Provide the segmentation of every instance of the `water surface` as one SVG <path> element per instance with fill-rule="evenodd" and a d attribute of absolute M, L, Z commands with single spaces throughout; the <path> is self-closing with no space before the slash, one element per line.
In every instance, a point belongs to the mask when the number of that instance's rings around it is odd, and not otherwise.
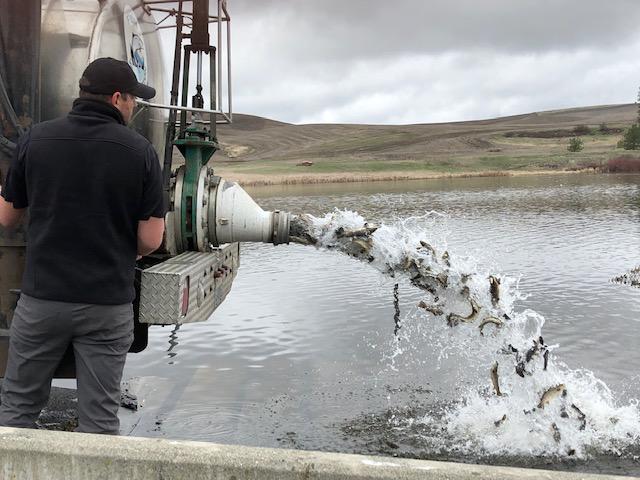
<path fill-rule="evenodd" d="M 481 455 L 477 459 L 450 454 L 432 425 L 412 421 L 428 414 L 437 418 L 472 380 L 473 365 L 431 341 L 425 331 L 444 328 L 434 322 L 416 327 L 415 306 L 422 294 L 403 280 L 389 279 L 370 267 L 336 253 L 296 245 L 276 246 L 243 245 L 239 275 L 228 298 L 207 322 L 178 327 L 151 327 L 149 349 L 129 357 L 125 373 L 139 389 L 144 406 L 137 415 L 123 414 L 123 425 L 131 434 L 240 444 L 462 460 L 640 474 L 632 455 L 620 461 L 608 455 L 545 465 L 550 459 Z M 446 215 L 433 233 L 455 254 L 471 257 L 489 270 L 520 279 L 519 290 L 529 296 L 518 301 L 517 309 L 532 309 L 545 317 L 544 333 L 546 342 L 559 345 L 555 355 L 571 368 L 591 371 L 612 389 L 619 403 L 640 397 L 639 350 L 640 290 L 611 283 L 610 279 L 640 264 L 640 176 L 561 175 L 533 177 L 510 177 L 253 188 L 248 191 L 265 208 L 321 215 L 337 208 L 354 210 L 373 221 L 391 223 L 434 210 Z M 394 335 L 396 308 L 405 334 L 398 340 Z M 401 361 L 393 360 L 396 348 L 405 348 Z M 398 282 L 398 303 L 394 305 L 394 283 Z"/>

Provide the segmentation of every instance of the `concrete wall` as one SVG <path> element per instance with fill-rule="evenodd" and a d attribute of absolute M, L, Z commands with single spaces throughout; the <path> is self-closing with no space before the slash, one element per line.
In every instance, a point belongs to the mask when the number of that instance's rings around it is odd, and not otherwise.
<path fill-rule="evenodd" d="M 115 437 L 63 432 L 0 428 L 0 480 L 16 479 L 79 480 L 103 479 L 108 480 L 172 480 L 176 479 L 195 480 L 213 479 L 218 480 L 293 480 L 320 479 L 324 480 L 375 479 L 411 480 L 416 479 L 450 480 L 477 479 L 555 479 L 559 480 L 632 478 L 555 472 L 503 467 L 496 467 L 367 456 L 221 445 L 208 443 L 127 437 Z"/>

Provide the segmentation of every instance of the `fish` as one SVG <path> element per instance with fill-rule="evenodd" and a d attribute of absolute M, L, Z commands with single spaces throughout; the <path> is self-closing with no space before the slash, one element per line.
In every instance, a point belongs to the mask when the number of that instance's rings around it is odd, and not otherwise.
<path fill-rule="evenodd" d="M 544 359 L 544 363 L 543 370 L 545 371 L 547 370 L 549 354 L 549 350 L 545 350 L 543 357 Z"/>
<path fill-rule="evenodd" d="M 416 286 L 430 293 L 435 296 L 438 294 L 437 286 L 437 282 L 433 276 L 424 276 L 418 275 L 410 279 L 411 283 Z"/>
<path fill-rule="evenodd" d="M 434 248 L 429 244 L 426 242 L 422 240 L 420 240 L 420 247 L 417 248 L 421 249 L 420 248 L 424 249 L 428 251 L 432 254 L 432 256 L 436 257 L 436 252 Z"/>
<path fill-rule="evenodd" d="M 543 338 L 541 335 L 538 339 L 538 340 L 534 339 L 533 342 L 533 347 L 532 347 L 526 352 L 525 357 L 527 364 L 531 361 L 535 354 L 536 354 L 542 349 L 546 349 Z"/>
<path fill-rule="evenodd" d="M 364 240 L 355 238 L 351 242 L 352 247 L 348 253 L 354 256 L 360 256 L 364 254 L 368 254 L 368 253 L 372 246 L 371 240 Z"/>
<path fill-rule="evenodd" d="M 442 255 L 441 259 L 447 267 L 449 267 L 451 266 L 450 261 L 450 256 L 448 251 L 445 251 Z"/>
<path fill-rule="evenodd" d="M 558 384 L 557 386 L 551 387 L 544 392 L 541 397 L 537 407 L 542 409 L 557 397 L 561 396 L 565 397 L 567 392 L 566 388 L 564 384 Z"/>
<path fill-rule="evenodd" d="M 517 348 L 510 344 L 502 349 L 502 353 L 507 354 L 514 354 L 516 358 L 515 370 L 516 374 L 523 378 L 525 377 L 525 374 L 530 375 L 530 373 L 526 371 L 526 364 L 524 360 L 522 355 Z"/>
<path fill-rule="evenodd" d="M 561 440 L 561 436 L 560 431 L 556 423 L 552 423 L 551 426 L 552 433 L 554 441 L 558 444 Z"/>
<path fill-rule="evenodd" d="M 407 257 L 403 264 L 403 270 L 407 272 L 412 279 L 416 279 L 421 277 L 422 275 L 420 271 L 421 266 L 417 263 L 415 259 Z"/>
<path fill-rule="evenodd" d="M 336 231 L 336 235 L 338 238 L 347 237 L 345 238 L 356 237 L 366 237 L 370 235 L 375 232 L 379 228 L 376 226 L 369 226 L 365 223 L 364 227 L 357 229 L 353 229 L 349 230 L 342 228 L 344 227 L 339 227 Z"/>
<path fill-rule="evenodd" d="M 579 430 L 584 430 L 586 427 L 586 416 L 579 407 L 572 403 L 571 408 L 576 412 L 581 423 Z"/>
<path fill-rule="evenodd" d="M 523 359 L 518 349 L 513 346 L 512 344 L 508 344 L 507 347 L 503 347 L 501 353 L 508 355 L 509 354 L 514 354 L 516 358 L 516 362 L 515 369 L 516 374 L 523 378 L 525 377 L 525 374 L 531 374 L 526 371 L 526 364 Z"/>
<path fill-rule="evenodd" d="M 289 235 L 289 238 L 290 242 L 299 244 L 304 245 L 311 245 L 316 243 L 312 243 L 310 239 L 302 237 L 294 236 Z"/>
<path fill-rule="evenodd" d="M 437 281 L 441 284 L 443 288 L 447 288 L 448 284 L 448 276 L 445 272 L 441 272 L 435 277 Z"/>
<path fill-rule="evenodd" d="M 513 346 L 512 344 L 508 344 L 506 348 L 505 350 L 504 348 L 504 353 L 513 353 L 517 354 L 518 353 L 518 349 Z"/>
<path fill-rule="evenodd" d="M 436 316 L 440 316 L 444 313 L 441 305 L 430 305 L 423 301 L 419 302 L 418 307 L 423 309 L 431 313 Z"/>
<path fill-rule="evenodd" d="M 494 424 L 497 428 L 498 427 L 506 421 L 507 417 L 507 416 L 505 413 L 499 420 L 495 421 L 494 420 Z"/>
<path fill-rule="evenodd" d="M 490 292 L 492 304 L 495 308 L 499 305 L 500 297 L 500 279 L 492 275 L 489 276 L 490 288 Z"/>
<path fill-rule="evenodd" d="M 483 319 L 479 326 L 479 330 L 481 335 L 484 335 L 483 332 L 484 327 L 489 324 L 493 324 L 497 327 L 495 328 L 500 328 L 503 324 L 502 320 L 496 317 L 490 316 Z"/>
<path fill-rule="evenodd" d="M 469 300 L 472 309 L 470 314 L 465 317 L 454 313 L 450 313 L 447 317 L 447 324 L 451 327 L 455 326 L 462 322 L 463 323 L 469 323 L 474 321 L 478 314 L 480 310 L 480 308 L 472 297 Z"/>
<path fill-rule="evenodd" d="M 502 394 L 500 390 L 498 372 L 498 362 L 495 362 L 492 367 L 491 370 L 491 379 L 495 392 L 497 396 L 502 396 Z"/>

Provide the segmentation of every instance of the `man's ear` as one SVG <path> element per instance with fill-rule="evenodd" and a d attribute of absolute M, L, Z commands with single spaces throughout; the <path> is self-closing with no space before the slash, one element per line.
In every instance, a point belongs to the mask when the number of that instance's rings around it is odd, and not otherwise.
<path fill-rule="evenodd" d="M 119 103 L 118 102 L 122 97 L 122 93 L 117 91 L 113 93 L 111 97 L 111 103 L 114 107 L 115 106 Z"/>

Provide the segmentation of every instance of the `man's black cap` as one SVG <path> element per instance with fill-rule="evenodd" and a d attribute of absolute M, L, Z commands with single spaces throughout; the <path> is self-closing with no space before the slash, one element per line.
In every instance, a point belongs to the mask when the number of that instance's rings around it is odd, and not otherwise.
<path fill-rule="evenodd" d="M 110 57 L 96 59 L 86 67 L 79 82 L 80 89 L 89 93 L 110 95 L 116 92 L 127 93 L 146 100 L 154 97 L 156 93 L 155 89 L 139 82 L 138 81 L 135 74 L 130 66 L 127 62 L 114 59 Z"/>

